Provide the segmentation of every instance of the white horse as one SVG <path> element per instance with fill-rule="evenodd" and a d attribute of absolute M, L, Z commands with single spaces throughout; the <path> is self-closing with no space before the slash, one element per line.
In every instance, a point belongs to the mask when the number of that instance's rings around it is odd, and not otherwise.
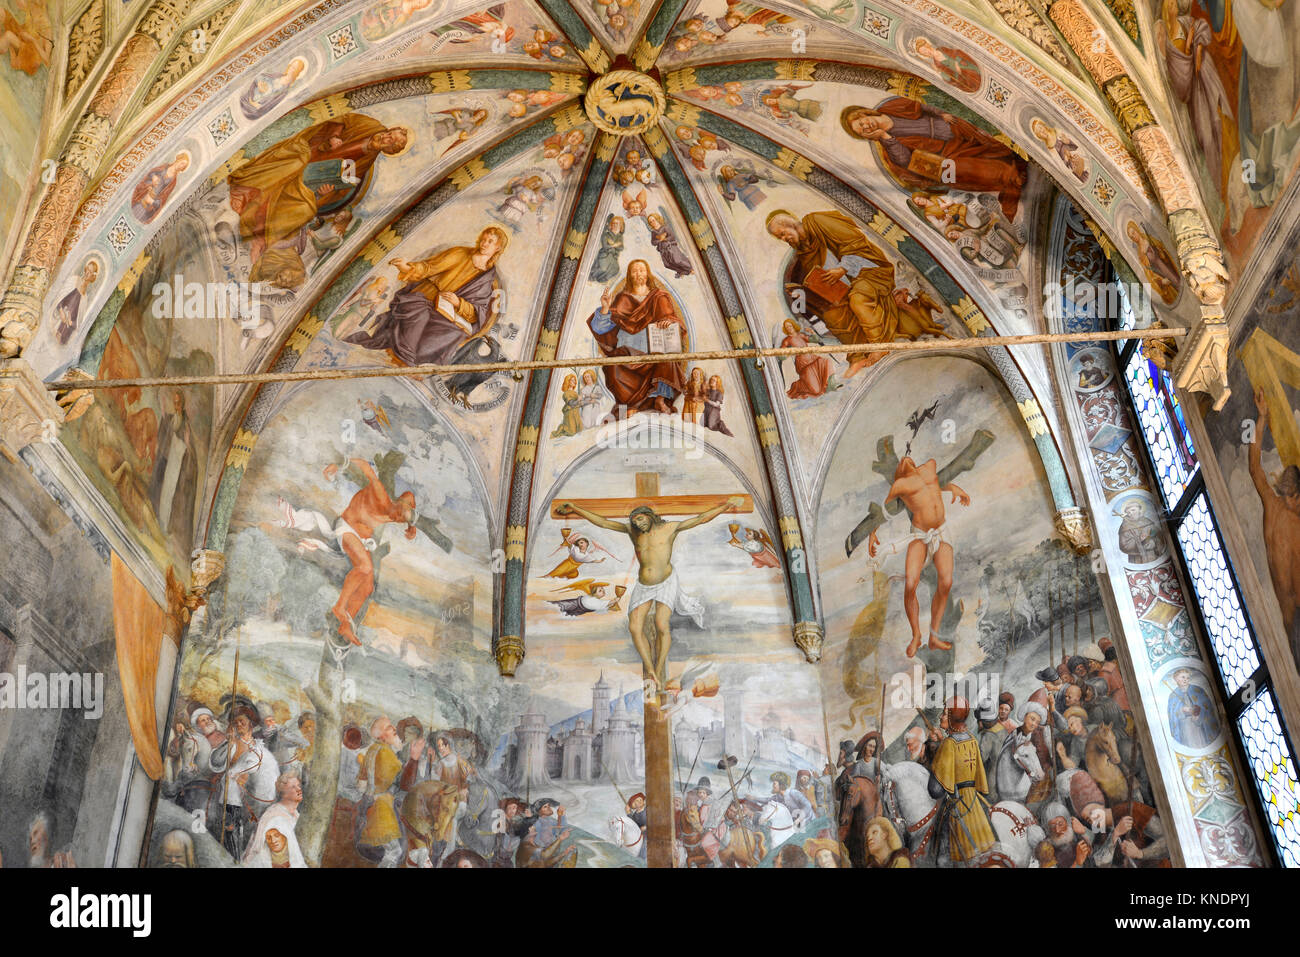
<path fill-rule="evenodd" d="M 1010 737 L 999 754 L 995 767 L 995 779 L 998 796 L 1008 800 L 1022 801 L 1028 794 L 1033 783 L 1042 780 L 1044 773 L 1036 748 L 1031 740 L 1018 745 L 1014 744 L 1014 737 Z"/>
<path fill-rule="evenodd" d="M 608 830 L 612 841 L 628 853 L 635 857 L 639 855 L 645 840 L 645 836 L 640 827 L 629 816 L 616 814 L 608 820 Z"/>
<path fill-rule="evenodd" d="M 931 843 L 939 837 L 932 829 L 938 817 L 939 802 L 928 793 L 929 771 L 918 763 L 907 761 L 881 767 L 882 797 L 885 815 L 894 821 L 910 853 L 917 859 L 932 850 Z M 1024 805 L 1013 801 L 1002 801 L 988 809 L 989 818 L 998 839 L 1018 867 L 1028 866 L 1035 848 L 1044 835 Z"/>
<path fill-rule="evenodd" d="M 1044 830 L 1039 826 L 1034 817 L 1024 805 L 1013 801 L 1001 801 L 990 809 L 989 818 L 999 843 L 1015 863 L 1015 867 L 1038 866 L 1033 853 L 1040 842 L 1046 838 Z"/>
<path fill-rule="evenodd" d="M 768 801 L 763 807 L 756 822 L 758 826 L 766 825 L 770 830 L 770 846 L 773 851 L 793 836 L 795 832 L 793 816 L 789 808 L 781 801 L 774 799 Z"/>

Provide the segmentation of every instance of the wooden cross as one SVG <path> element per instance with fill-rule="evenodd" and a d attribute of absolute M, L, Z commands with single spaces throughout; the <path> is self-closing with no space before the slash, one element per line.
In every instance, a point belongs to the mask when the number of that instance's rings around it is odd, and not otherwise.
<path fill-rule="evenodd" d="M 647 867 L 671 868 L 673 864 L 673 811 L 672 756 L 670 720 L 650 697 L 645 695 L 643 705 L 644 716 Z M 732 495 L 660 495 L 658 472 L 637 472 L 635 482 L 635 498 L 555 499 L 550 504 L 551 518 L 571 521 L 575 515 L 558 511 L 562 502 L 569 502 L 602 517 L 626 519 L 632 510 L 639 506 L 649 506 L 662 516 L 694 515 L 725 503 Z M 754 509 L 752 497 L 742 494 L 743 504 L 726 510 L 732 513 L 752 513 Z"/>

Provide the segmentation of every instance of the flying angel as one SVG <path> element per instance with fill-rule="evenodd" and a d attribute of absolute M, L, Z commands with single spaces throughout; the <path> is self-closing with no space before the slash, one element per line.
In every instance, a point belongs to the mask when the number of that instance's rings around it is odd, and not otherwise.
<path fill-rule="evenodd" d="M 568 597 L 548 601 L 559 608 L 565 617 L 575 617 L 594 612 L 620 611 L 621 600 L 626 591 L 625 585 L 613 586 L 614 598 L 609 597 L 610 583 L 589 578 L 576 581 L 566 586 L 560 593 L 574 592 Z"/>
<path fill-rule="evenodd" d="M 357 403 L 362 409 L 362 418 L 366 425 L 387 438 L 390 437 L 391 423 L 385 409 L 374 401 L 369 399 L 363 400 L 358 398 Z"/>
<path fill-rule="evenodd" d="M 564 549 L 568 549 L 568 556 L 543 577 L 554 578 L 577 579 L 581 565 L 602 562 L 606 559 L 595 554 L 597 550 L 604 552 L 612 558 L 618 559 L 612 552 L 585 536 L 577 533 L 571 528 L 561 528 L 563 540 L 551 553 Z"/>

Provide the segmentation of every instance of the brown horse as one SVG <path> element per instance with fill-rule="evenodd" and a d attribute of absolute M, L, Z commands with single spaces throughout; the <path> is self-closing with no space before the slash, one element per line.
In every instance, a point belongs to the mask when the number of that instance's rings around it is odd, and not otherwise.
<path fill-rule="evenodd" d="M 1088 737 L 1085 752 L 1085 763 L 1087 770 L 1111 803 L 1121 802 L 1129 799 L 1129 783 L 1126 777 L 1113 727 L 1110 723 L 1102 722 Z"/>
<path fill-rule="evenodd" d="M 722 866 L 748 868 L 757 867 L 767 854 L 766 841 L 762 833 L 748 829 L 742 821 L 741 807 L 739 803 L 733 802 L 726 811 L 725 818 L 730 834 L 730 842 L 719 852 L 719 860 Z"/>
<path fill-rule="evenodd" d="M 881 814 L 881 806 L 877 787 L 871 779 L 863 777 L 853 777 L 848 791 L 841 800 L 839 818 L 839 840 L 847 847 L 852 867 L 866 867 L 868 854 L 866 844 L 866 833 L 868 822 Z"/>
<path fill-rule="evenodd" d="M 686 855 L 686 867 L 708 867 L 710 859 L 702 844 L 705 832 L 699 816 L 698 806 L 692 805 L 677 812 L 677 835 Z"/>

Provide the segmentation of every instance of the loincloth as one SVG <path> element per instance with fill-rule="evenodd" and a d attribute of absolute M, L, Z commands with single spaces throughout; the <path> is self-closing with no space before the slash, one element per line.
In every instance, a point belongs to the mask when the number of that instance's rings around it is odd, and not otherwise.
<path fill-rule="evenodd" d="M 277 523 L 282 527 L 305 531 L 315 532 L 318 537 L 304 537 L 297 542 L 297 550 L 301 554 L 307 551 L 334 550 L 334 546 L 325 536 L 333 537 L 340 552 L 343 538 L 347 534 L 355 535 L 367 551 L 373 551 L 378 547 L 376 539 L 363 536 L 349 523 L 341 517 L 331 526 L 327 517 L 321 512 L 305 508 L 301 509 L 294 508 L 282 498 L 278 502 L 283 518 Z"/>
<path fill-rule="evenodd" d="M 666 606 L 679 614 L 692 618 L 700 629 L 704 628 L 704 610 L 701 602 L 681 589 L 676 569 L 662 582 L 648 586 L 638 581 L 633 587 L 629 607 L 630 611 L 648 602 L 657 602 Z"/>
<path fill-rule="evenodd" d="M 927 558 L 932 560 L 940 545 L 948 544 L 955 554 L 955 546 L 946 533 L 946 522 L 929 531 L 921 530 L 912 525 L 907 542 L 920 542 L 925 545 Z"/>

